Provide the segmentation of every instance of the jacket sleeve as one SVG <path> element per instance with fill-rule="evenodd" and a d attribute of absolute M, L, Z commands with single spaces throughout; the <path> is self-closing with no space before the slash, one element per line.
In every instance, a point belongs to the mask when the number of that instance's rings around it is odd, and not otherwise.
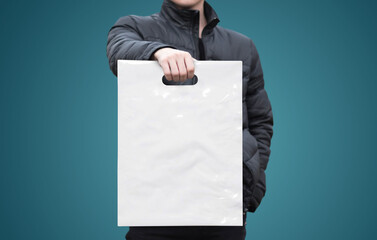
<path fill-rule="evenodd" d="M 108 33 L 107 46 L 107 55 L 111 71 L 117 76 L 117 59 L 134 60 L 150 60 L 154 52 L 163 47 L 168 47 L 175 48 L 175 47 L 162 43 L 155 41 L 145 41 L 139 29 L 140 26 L 137 25 L 132 15 L 128 15 L 130 16 L 121 17 L 111 28 Z"/>
<path fill-rule="evenodd" d="M 271 139 L 273 134 L 273 119 L 272 108 L 266 91 L 264 87 L 264 78 L 259 55 L 253 41 L 251 41 L 251 56 L 252 58 L 249 76 L 250 76 L 248 83 L 246 97 L 246 101 L 248 116 L 248 128 L 257 145 L 257 150 L 253 158 L 256 163 L 254 166 L 259 169 L 254 169 L 253 172 L 257 173 L 259 170 L 259 174 L 254 174 L 253 184 L 254 186 L 250 204 L 248 211 L 255 212 L 266 192 L 266 177 L 265 172 L 269 160 Z"/>

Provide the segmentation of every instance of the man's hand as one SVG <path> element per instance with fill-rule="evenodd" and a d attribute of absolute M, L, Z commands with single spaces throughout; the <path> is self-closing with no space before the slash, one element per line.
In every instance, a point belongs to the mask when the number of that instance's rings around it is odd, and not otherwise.
<path fill-rule="evenodd" d="M 194 78 L 194 60 L 188 52 L 166 47 L 167 48 L 162 48 L 158 50 L 153 54 L 152 59 L 158 61 L 163 70 L 166 79 L 170 81 L 172 80 L 176 82 L 182 82 L 189 78 Z"/>

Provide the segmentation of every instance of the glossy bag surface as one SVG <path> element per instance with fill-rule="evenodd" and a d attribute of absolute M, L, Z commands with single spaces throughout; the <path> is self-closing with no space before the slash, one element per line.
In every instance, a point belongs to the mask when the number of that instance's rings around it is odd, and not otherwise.
<path fill-rule="evenodd" d="M 157 61 L 133 60 L 118 60 L 118 186 L 118 226 L 243 226 L 242 195 L 242 61 L 195 61 L 195 74 L 198 81 L 192 85 L 165 85 L 163 81 L 163 72 Z"/>

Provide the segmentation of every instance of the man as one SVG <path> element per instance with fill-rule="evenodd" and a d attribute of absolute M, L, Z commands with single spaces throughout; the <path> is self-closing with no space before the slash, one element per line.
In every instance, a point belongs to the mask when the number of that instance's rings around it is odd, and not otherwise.
<path fill-rule="evenodd" d="M 160 12 L 147 16 L 141 16 L 131 15 L 120 18 L 110 30 L 108 34 L 107 53 L 111 71 L 117 76 L 117 59 L 142 60 L 157 60 L 163 70 L 166 79 L 172 83 L 184 83 L 193 78 L 195 70 L 194 65 L 194 60 L 243 60 L 243 66 L 243 200 L 244 222 L 243 227 L 233 226 L 187 226 L 165 227 L 131 227 L 125 239 L 192 239 L 225 239 L 230 240 L 245 239 L 246 212 L 255 212 L 266 192 L 266 178 L 265 173 L 270 153 L 270 144 L 273 133 L 273 118 L 271 105 L 267 94 L 264 88 L 264 81 L 262 69 L 258 53 L 252 40 L 244 35 L 218 26 L 220 20 L 212 7 L 204 0 L 163 0 Z"/>

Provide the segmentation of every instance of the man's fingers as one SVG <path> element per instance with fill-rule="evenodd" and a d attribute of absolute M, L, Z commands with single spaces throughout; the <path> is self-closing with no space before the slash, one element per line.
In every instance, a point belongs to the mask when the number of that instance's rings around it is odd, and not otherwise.
<path fill-rule="evenodd" d="M 168 61 L 164 61 L 160 63 L 161 68 L 162 67 L 165 77 L 168 81 L 171 81 L 172 79 L 171 73 Z"/>
<path fill-rule="evenodd" d="M 153 54 L 153 59 L 159 60 L 158 61 L 163 70 L 166 80 L 177 82 L 182 81 L 182 82 L 189 78 L 194 78 L 194 61 L 198 61 L 193 58 L 189 52 L 178 50 L 167 47 L 166 48 L 162 48 L 158 50 Z"/>
<path fill-rule="evenodd" d="M 187 71 L 187 74 L 188 78 L 193 78 L 194 76 L 194 63 L 193 59 L 190 55 L 186 57 L 184 58 L 186 59 L 184 59 Z"/>
<path fill-rule="evenodd" d="M 181 57 L 177 59 L 177 64 L 179 71 L 179 77 L 181 82 L 185 81 L 188 77 L 187 76 L 187 71 L 184 58 L 182 57 Z"/>
<path fill-rule="evenodd" d="M 176 61 L 175 59 L 171 59 L 170 58 L 169 63 L 172 79 L 175 82 L 179 81 L 179 72 Z"/>

